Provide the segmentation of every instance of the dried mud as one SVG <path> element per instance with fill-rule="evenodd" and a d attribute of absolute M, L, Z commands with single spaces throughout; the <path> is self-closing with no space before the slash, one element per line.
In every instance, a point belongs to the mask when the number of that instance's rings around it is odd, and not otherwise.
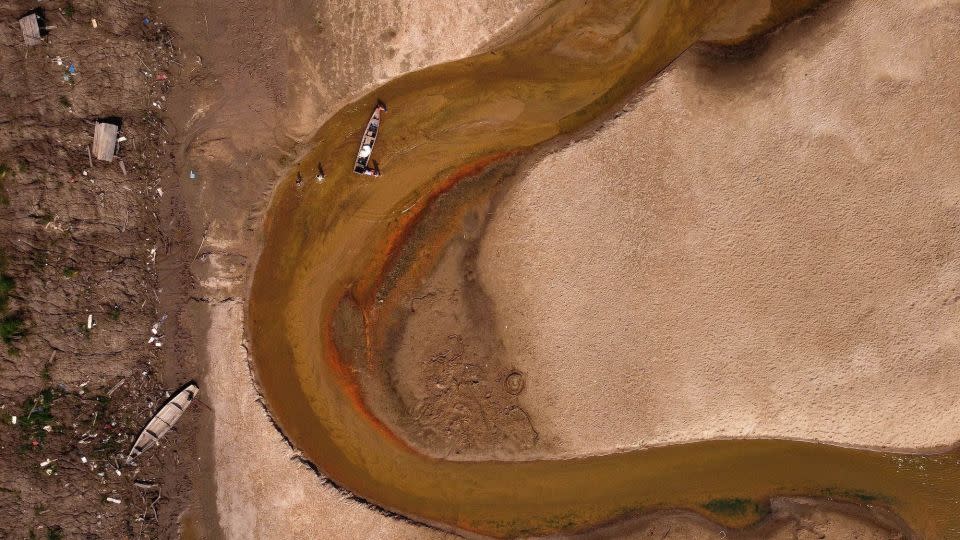
<path fill-rule="evenodd" d="M 109 538 L 158 537 L 174 533 L 177 511 L 189 501 L 196 457 L 193 435 L 200 413 L 195 410 L 165 439 L 162 447 L 143 455 L 133 467 L 120 465 L 134 438 L 171 389 L 190 377 L 189 363 L 178 357 L 177 320 L 168 295 L 176 290 L 157 276 L 176 265 L 178 215 L 162 177 L 171 169 L 172 157 L 160 111 L 167 92 L 172 44 L 164 27 L 153 22 L 148 1 L 135 1 L 106 5 L 95 1 L 42 2 L 43 25 L 50 27 L 42 44 L 26 48 L 15 20 L 38 3 L 25 1 L 5 2 L 0 9 L 0 191 L 0 249 L 2 253 L 4 342 L 0 351 L 0 538 Z M 88 161 L 95 118 L 119 117 L 124 140 L 114 163 Z M 171 315 L 160 327 L 164 348 L 147 343 L 151 328 L 165 313 Z M 134 481 L 148 481 L 160 489 L 134 487 Z M 165 278 L 176 283 L 183 277 L 166 271 Z"/>

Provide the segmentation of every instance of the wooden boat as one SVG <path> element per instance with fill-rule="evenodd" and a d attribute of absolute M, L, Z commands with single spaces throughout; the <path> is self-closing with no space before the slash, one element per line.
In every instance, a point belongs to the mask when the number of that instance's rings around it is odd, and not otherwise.
<path fill-rule="evenodd" d="M 154 415 L 140 434 L 127 456 L 126 463 L 129 464 L 143 452 L 157 445 L 158 441 L 172 428 L 199 393 L 199 387 L 191 382 L 176 394 Z"/>
<path fill-rule="evenodd" d="M 376 140 L 379 131 L 381 120 L 381 113 L 387 110 L 383 102 L 378 101 L 364 132 L 358 152 L 354 168 L 354 172 L 358 174 L 377 177 L 381 175 L 376 162 L 370 159 Z"/>

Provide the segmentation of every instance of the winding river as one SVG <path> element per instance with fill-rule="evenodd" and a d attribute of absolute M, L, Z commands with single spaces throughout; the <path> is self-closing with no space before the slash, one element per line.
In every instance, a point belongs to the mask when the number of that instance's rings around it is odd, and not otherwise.
<path fill-rule="evenodd" d="M 940 538 L 960 535 L 960 454 L 905 455 L 780 440 L 726 440 L 677 445 L 581 459 L 516 462 L 468 462 L 431 459 L 413 450 L 373 415 L 364 402 L 358 372 L 377 366 L 379 337 L 392 322 L 402 275 L 435 259 L 399 260 L 409 232 L 440 193 L 565 136 L 572 136 L 609 114 L 704 34 L 735 3 L 722 0 L 555 1 L 502 45 L 480 55 L 414 72 L 394 80 L 336 113 L 315 135 L 309 152 L 279 185 L 265 223 L 264 248 L 254 277 L 248 318 L 257 378 L 279 427 L 312 463 L 339 485 L 384 508 L 438 526 L 498 537 L 577 531 L 650 509 L 691 508 L 729 526 L 742 526 L 757 519 L 770 495 L 824 496 L 886 505 L 900 515 L 921 535 Z M 351 170 L 361 131 L 378 97 L 390 106 L 375 154 L 385 175 L 378 179 L 356 176 Z M 763 33 L 814 2 L 780 1 L 753 31 Z M 328 176 L 322 185 L 311 181 L 319 162 Z M 295 187 L 297 170 L 308 179 L 302 188 Z"/>

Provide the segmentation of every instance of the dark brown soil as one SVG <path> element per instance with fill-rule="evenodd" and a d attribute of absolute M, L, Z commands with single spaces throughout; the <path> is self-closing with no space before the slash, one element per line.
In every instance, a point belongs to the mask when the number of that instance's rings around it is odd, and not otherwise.
<path fill-rule="evenodd" d="M 3 256 L 2 346 L 0 352 L 0 538 L 112 538 L 169 536 L 187 496 L 197 460 L 192 434 L 204 407 L 193 408 L 156 450 L 150 451 L 131 467 L 121 464 L 135 437 L 168 394 L 193 377 L 176 349 L 178 296 L 182 260 L 173 247 L 179 242 L 159 230 L 178 230 L 177 203 L 165 187 L 172 168 L 171 148 L 161 119 L 174 49 L 164 26 L 153 20 L 147 0 L 112 2 L 85 0 L 42 2 L 42 13 L 48 32 L 42 45 L 25 47 L 16 20 L 38 3 L 18 0 L 0 5 L 0 186 L 0 250 Z M 116 116 L 121 122 L 118 159 L 111 163 L 88 160 L 94 119 Z M 167 316 L 159 329 L 163 348 L 148 343 L 152 326 Z M 135 481 L 152 483 L 157 487 L 136 487 Z"/>

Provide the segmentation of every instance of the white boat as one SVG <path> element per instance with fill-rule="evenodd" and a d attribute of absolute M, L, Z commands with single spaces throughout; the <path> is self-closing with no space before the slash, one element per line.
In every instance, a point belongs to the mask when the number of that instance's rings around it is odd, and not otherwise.
<path fill-rule="evenodd" d="M 358 174 L 377 177 L 381 175 L 376 162 L 370 159 L 376 140 L 379 131 L 381 120 L 381 113 L 387 111 L 386 106 L 382 102 L 378 101 L 364 132 L 358 152 L 354 168 L 354 172 Z"/>
<path fill-rule="evenodd" d="M 140 434 L 127 456 L 126 463 L 129 464 L 143 452 L 157 445 L 158 441 L 172 428 L 199 393 L 199 387 L 191 382 L 175 395 L 154 415 Z"/>

